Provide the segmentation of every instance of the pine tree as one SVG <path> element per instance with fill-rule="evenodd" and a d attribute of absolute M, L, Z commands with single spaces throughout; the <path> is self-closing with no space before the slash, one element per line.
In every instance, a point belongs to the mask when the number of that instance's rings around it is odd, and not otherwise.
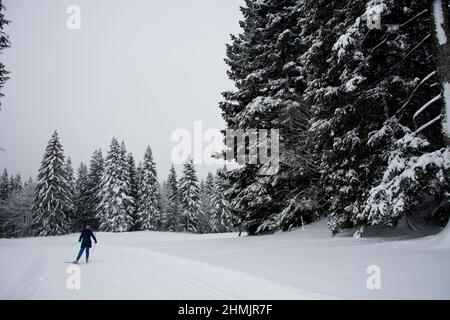
<path fill-rule="evenodd" d="M 86 210 L 84 214 L 85 222 L 91 224 L 94 229 L 98 229 L 100 225 L 100 222 L 97 218 L 98 214 L 97 210 L 101 200 L 100 198 L 100 194 L 102 178 L 104 173 L 104 162 L 102 152 L 100 149 L 94 152 L 91 158 L 87 184 L 87 189 Z"/>
<path fill-rule="evenodd" d="M 10 186 L 8 178 L 9 177 L 7 169 L 5 168 L 1 176 L 0 177 L 0 202 L 5 201 L 8 199 L 10 192 Z"/>
<path fill-rule="evenodd" d="M 310 49 L 303 62 L 305 73 L 310 75 L 305 92 L 306 102 L 311 104 L 313 114 L 312 131 L 317 148 L 315 152 L 320 155 L 321 183 L 329 200 L 326 210 L 330 211 L 330 226 L 333 234 L 343 228 L 359 225 L 376 224 L 379 219 L 373 220 L 364 214 L 369 190 L 380 182 L 389 165 L 388 160 L 389 146 L 373 142 L 372 136 L 393 133 L 397 135 L 408 132 L 391 126 L 397 123 L 418 133 L 430 142 L 429 151 L 442 147 L 442 135 L 437 128 L 430 127 L 423 132 L 419 127 L 439 115 L 441 108 L 439 102 L 418 115 L 417 110 L 439 93 L 431 85 L 431 77 L 436 65 L 432 52 L 432 44 L 428 39 L 430 19 L 421 13 L 429 8 L 427 1 L 393 2 L 364 2 L 348 0 L 337 2 L 330 2 L 323 6 L 313 2 L 309 3 L 308 18 L 325 15 L 330 17 L 310 34 L 319 45 Z M 374 9 L 382 13 L 381 29 L 369 29 L 365 23 Z M 390 223 L 396 225 L 397 218 L 391 217 Z"/>
<path fill-rule="evenodd" d="M 232 37 L 232 43 L 228 45 L 226 62 L 230 68 L 228 75 L 235 83 L 237 90 L 223 93 L 225 100 L 220 105 L 228 129 L 280 129 L 281 164 L 277 173 L 270 176 L 258 175 L 263 164 L 246 164 L 242 168 L 228 172 L 227 177 L 230 183 L 230 188 L 227 192 L 233 214 L 241 228 L 246 230 L 251 234 L 269 232 L 288 224 L 298 223 L 298 217 L 305 215 L 307 219 L 314 220 L 310 210 L 303 210 L 303 206 L 293 207 L 290 203 L 302 190 L 311 188 L 312 177 L 308 176 L 311 171 L 297 165 L 301 162 L 285 158 L 291 155 L 309 154 L 308 150 L 303 150 L 303 141 L 299 144 L 296 138 L 300 133 L 308 131 L 309 114 L 303 99 L 305 80 L 302 74 L 299 58 L 306 48 L 300 38 L 301 28 L 299 21 L 301 12 L 297 6 L 301 6 L 299 1 L 260 1 L 246 0 L 246 6 L 241 9 L 244 17 L 241 23 L 242 33 Z M 294 124 L 290 116 L 293 112 L 302 116 Z M 301 177 L 290 172 L 303 172 Z M 245 149 L 258 147 L 246 144 Z M 288 212 L 280 216 L 281 212 Z M 277 219 L 273 221 L 275 215 Z"/>
<path fill-rule="evenodd" d="M 158 230 L 161 219 L 159 185 L 157 179 L 157 175 L 155 161 L 154 163 L 152 152 L 150 147 L 148 147 L 145 154 L 140 171 L 139 187 L 138 196 L 139 199 L 137 213 L 139 230 Z"/>
<path fill-rule="evenodd" d="M 8 179 L 8 172 L 6 168 L 5 168 L 1 176 L 0 177 L 0 237 L 4 237 L 5 233 L 5 223 L 7 216 L 4 209 L 4 205 L 7 201 L 9 198 L 9 187 L 10 187 Z"/>
<path fill-rule="evenodd" d="M 225 193 L 231 210 L 239 225 L 251 234 L 267 232 L 279 229 L 287 230 L 294 226 L 316 220 L 320 212 L 329 213 L 331 230 L 334 234 L 343 228 L 372 224 L 394 225 L 419 203 L 423 204 L 425 213 L 434 216 L 449 200 L 449 182 L 444 178 L 448 171 L 447 158 L 448 150 L 445 146 L 442 131 L 438 125 L 442 110 L 439 87 L 434 84 L 437 80 L 442 81 L 447 58 L 443 53 L 447 47 L 438 48 L 440 79 L 436 78 L 435 46 L 429 32 L 434 27 L 428 14 L 432 1 L 363 1 L 355 0 L 333 1 L 300 0 L 286 1 L 258 1 L 248 0 L 243 10 L 242 34 L 232 37 L 232 43 L 227 48 L 227 63 L 230 67 L 229 76 L 236 84 L 236 90 L 224 93 L 225 100 L 220 106 L 228 128 L 280 128 L 281 167 L 278 173 L 269 177 L 258 176 L 258 166 L 250 165 L 225 173 L 230 185 Z M 382 22 L 379 28 L 369 28 L 373 12 L 381 14 Z"/>
<path fill-rule="evenodd" d="M 209 207 L 208 209 L 209 201 L 209 195 L 206 195 L 205 186 L 205 180 L 201 179 L 199 184 L 200 204 L 200 209 L 202 213 L 202 214 L 198 216 L 197 231 L 199 233 L 207 233 L 209 230 L 209 225 L 207 217 L 207 215 L 209 212 Z"/>
<path fill-rule="evenodd" d="M 214 178 L 212 173 L 208 172 L 206 179 L 201 181 L 200 185 L 200 189 L 201 209 L 202 215 L 199 216 L 199 233 L 207 233 L 212 231 L 211 226 L 211 221 L 212 208 L 211 199 L 214 187 Z"/>
<path fill-rule="evenodd" d="M 66 162 L 65 160 L 64 168 L 67 184 L 67 189 L 69 193 L 70 209 L 66 213 L 66 215 L 70 221 L 70 230 L 68 231 L 75 231 L 74 228 L 74 222 L 76 218 L 75 215 L 75 205 L 76 185 L 74 171 L 71 159 L 70 157 L 67 157 Z"/>
<path fill-rule="evenodd" d="M 4 49 L 9 47 L 10 43 L 9 38 L 4 31 L 5 26 L 9 24 L 9 21 L 5 19 L 5 8 L 2 2 L 2 0 L 0 0 L 0 54 L 3 53 Z M 2 90 L 6 81 L 9 79 L 8 74 L 9 72 L 5 70 L 5 66 L 0 62 L 0 98 L 4 96 L 2 93 Z M 0 111 L 1 109 L 1 101 L 0 103 Z"/>
<path fill-rule="evenodd" d="M 138 180 L 139 180 L 138 173 L 133 154 L 128 152 L 127 158 L 129 177 L 130 191 L 129 195 L 133 200 L 133 204 L 130 209 L 130 214 L 132 218 L 133 224 L 132 230 L 138 230 L 138 218 L 137 214 L 139 197 L 138 192 L 139 187 Z"/>
<path fill-rule="evenodd" d="M 224 178 L 224 173 L 226 169 L 218 171 L 216 175 L 213 182 L 211 194 L 211 212 L 210 223 L 212 232 L 227 232 L 232 231 L 233 227 L 233 223 L 231 213 L 229 209 L 229 204 L 224 195 L 227 188 L 227 182 Z"/>
<path fill-rule="evenodd" d="M 166 184 L 166 188 L 165 195 L 166 193 L 167 204 L 166 209 L 164 215 L 165 225 L 165 229 L 169 231 L 182 231 L 184 228 L 182 218 L 182 211 L 180 199 L 180 194 L 176 172 L 174 166 L 172 165 L 170 170 Z"/>
<path fill-rule="evenodd" d="M 132 219 L 130 215 L 130 209 L 129 205 L 133 203 L 133 199 L 129 196 L 129 185 L 128 164 L 126 160 L 126 152 L 124 149 L 124 144 L 120 145 L 115 137 L 113 138 L 105 162 L 105 169 L 102 180 L 101 189 L 99 193 L 100 201 L 97 210 L 100 223 L 100 230 L 104 231 L 121 232 L 128 231 L 132 225 Z"/>
<path fill-rule="evenodd" d="M 184 162 L 183 169 L 183 175 L 180 181 L 180 185 L 179 189 L 182 208 L 182 223 L 184 223 L 184 227 L 185 231 L 190 232 L 198 232 L 198 227 L 199 217 L 203 214 L 201 210 L 200 195 L 199 185 L 194 166 L 192 158 Z"/>
<path fill-rule="evenodd" d="M 133 192 L 132 178 L 133 173 L 131 172 L 136 168 L 131 168 L 130 165 L 129 153 L 128 152 L 124 141 L 122 141 L 120 146 L 121 150 L 121 160 L 123 164 L 122 171 L 122 175 L 121 179 L 125 184 L 126 194 L 127 196 L 125 202 L 125 207 L 129 216 L 131 219 L 131 224 L 129 230 L 133 230 L 133 217 L 136 211 L 136 204 Z M 132 156 L 133 160 L 134 162 L 134 158 Z"/>
<path fill-rule="evenodd" d="M 161 217 L 160 222 L 160 226 L 159 230 L 162 231 L 169 231 L 168 226 L 167 215 L 169 202 L 167 198 L 168 193 L 167 192 L 167 183 L 168 182 L 164 181 L 163 182 L 159 184 L 160 196 L 159 200 L 160 216 Z"/>
<path fill-rule="evenodd" d="M 89 191 L 89 172 L 87 166 L 82 162 L 79 167 L 77 171 L 76 185 L 75 192 L 75 213 L 74 218 L 72 222 L 73 230 L 81 230 L 86 223 L 90 223 L 91 217 L 89 214 L 89 206 L 90 208 L 89 199 L 90 194 Z"/>
<path fill-rule="evenodd" d="M 46 148 L 38 175 L 38 179 L 34 196 L 33 205 L 33 233 L 38 236 L 59 235 L 70 232 L 70 221 L 67 212 L 73 211 L 72 201 L 64 166 L 64 155 L 63 148 L 59 140 L 58 134 L 55 130 Z"/>

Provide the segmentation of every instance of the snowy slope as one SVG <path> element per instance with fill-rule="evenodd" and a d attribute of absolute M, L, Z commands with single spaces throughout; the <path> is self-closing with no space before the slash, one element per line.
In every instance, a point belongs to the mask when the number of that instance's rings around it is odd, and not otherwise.
<path fill-rule="evenodd" d="M 97 233 L 99 243 L 92 254 L 92 263 L 81 265 L 81 290 L 69 290 L 66 286 L 68 264 L 64 260 L 72 260 L 78 248 L 69 246 L 77 240 L 77 235 L 10 240 L 0 239 L 0 298 L 7 299 L 271 299 L 331 299 L 335 298 L 390 299 L 397 298 L 450 299 L 450 248 L 448 244 L 448 232 L 420 238 L 399 239 L 390 237 L 354 239 L 346 235 L 330 239 L 325 222 L 318 222 L 302 230 L 259 237 L 239 237 L 235 234 L 209 235 L 178 234 L 157 232 L 114 233 Z M 368 276 L 366 270 L 369 265 L 378 265 L 381 271 L 381 290 L 368 290 L 366 284 Z"/>

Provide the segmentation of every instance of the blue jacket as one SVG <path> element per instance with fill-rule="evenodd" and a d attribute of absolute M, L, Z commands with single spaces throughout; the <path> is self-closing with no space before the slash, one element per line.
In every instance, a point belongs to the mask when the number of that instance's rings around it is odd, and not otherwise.
<path fill-rule="evenodd" d="M 92 231 L 93 230 L 87 229 L 83 229 L 79 238 L 79 242 L 81 242 L 81 247 L 88 247 L 88 248 L 92 247 L 91 236 L 94 240 L 96 244 L 97 242 L 97 240 L 95 236 Z"/>

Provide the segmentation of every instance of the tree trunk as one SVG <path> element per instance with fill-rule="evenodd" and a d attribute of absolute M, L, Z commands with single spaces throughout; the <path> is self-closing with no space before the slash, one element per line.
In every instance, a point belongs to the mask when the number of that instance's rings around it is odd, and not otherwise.
<path fill-rule="evenodd" d="M 442 124 L 443 126 L 444 140 L 446 145 L 450 145 L 450 25 L 449 6 L 450 0 L 433 0 L 432 16 L 434 21 L 437 59 L 437 71 L 441 86 L 442 94 L 444 102 L 444 115 Z"/>

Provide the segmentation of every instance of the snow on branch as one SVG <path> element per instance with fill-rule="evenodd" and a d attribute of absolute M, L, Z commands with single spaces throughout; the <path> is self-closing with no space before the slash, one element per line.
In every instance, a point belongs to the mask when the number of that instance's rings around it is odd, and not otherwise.
<path fill-rule="evenodd" d="M 417 110 L 413 116 L 413 119 L 415 119 L 424 111 L 431 105 L 442 97 L 442 94 L 439 94 L 433 98 L 425 104 L 418 110 Z"/>
<path fill-rule="evenodd" d="M 383 224 L 388 225 L 393 225 L 413 206 L 416 199 L 417 192 L 421 191 L 425 191 L 431 194 L 440 194 L 447 186 L 449 179 L 448 173 L 450 168 L 450 149 L 446 148 L 438 150 L 418 156 L 409 156 L 406 150 L 412 146 L 423 144 L 423 140 L 414 133 L 407 133 L 403 138 L 397 141 L 397 148 L 391 152 L 389 159 L 389 165 L 379 185 L 373 187 L 369 192 L 369 196 L 365 202 L 363 212 L 358 215 L 360 220 L 367 219 L 371 225 Z"/>
<path fill-rule="evenodd" d="M 422 126 L 415 131 L 416 134 L 419 133 L 433 124 L 442 118 L 442 115 L 440 115 L 431 120 L 427 123 Z"/>
<path fill-rule="evenodd" d="M 421 85 L 431 78 L 433 76 L 436 74 L 436 71 L 433 71 L 424 78 L 421 81 L 415 88 L 411 94 L 408 99 L 405 103 L 396 113 L 397 114 L 401 112 L 410 102 L 415 93 Z"/>

